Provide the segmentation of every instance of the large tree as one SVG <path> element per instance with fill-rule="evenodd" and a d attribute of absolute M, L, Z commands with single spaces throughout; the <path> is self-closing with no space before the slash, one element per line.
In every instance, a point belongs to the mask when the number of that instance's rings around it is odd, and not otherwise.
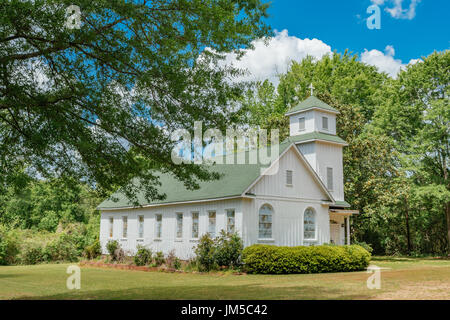
<path fill-rule="evenodd" d="M 170 133 L 179 128 L 191 128 L 194 121 L 203 121 L 204 126 L 222 129 L 234 119 L 229 103 L 240 94 L 242 86 L 229 80 L 240 71 L 218 64 L 224 53 L 251 47 L 251 40 L 269 35 L 269 29 L 263 21 L 268 6 L 259 0 L 129 0 L 41 0 L 29 1 L 13 0 L 0 2 L 0 174 L 3 184 L 14 176 L 17 169 L 26 166 L 39 177 L 67 176 L 85 180 L 107 190 L 126 184 L 132 178 L 139 177 L 148 199 L 163 197 L 157 191 L 157 178 L 151 169 L 169 172 L 184 182 L 189 187 L 195 187 L 197 179 L 211 179 L 214 175 L 200 167 L 192 165 L 178 166 L 172 163 L 170 154 L 174 144 L 170 138 Z M 74 25 L 66 10 L 71 5 L 77 5 L 81 10 L 81 25 L 78 30 Z M 136 190 L 129 184 L 124 190 L 132 199 Z"/>
<path fill-rule="evenodd" d="M 450 86 L 450 50 L 440 52 L 435 52 L 416 64 L 410 66 L 399 74 L 398 79 L 390 83 L 382 93 L 382 103 L 375 116 L 374 125 L 375 130 L 389 136 L 395 142 L 395 147 L 401 155 L 400 167 L 409 181 L 411 191 L 409 197 L 416 200 L 416 214 L 423 218 L 420 227 L 422 233 L 427 231 L 426 225 L 435 230 L 436 225 L 425 223 L 429 221 L 438 221 L 439 226 L 445 226 L 445 217 L 447 221 L 447 246 L 450 246 L 450 179 L 449 175 L 450 163 L 450 106 L 449 102 Z M 440 240 L 435 243 L 446 243 Z M 435 214 L 435 219 L 429 219 Z M 450 247 L 447 248 L 450 255 Z"/>

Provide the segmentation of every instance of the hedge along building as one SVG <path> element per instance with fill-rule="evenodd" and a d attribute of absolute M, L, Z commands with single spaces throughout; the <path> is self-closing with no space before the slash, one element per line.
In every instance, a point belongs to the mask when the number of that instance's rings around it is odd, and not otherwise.
<path fill-rule="evenodd" d="M 176 255 L 183 259 L 194 256 L 193 250 L 202 234 L 209 233 L 213 238 L 222 230 L 239 233 L 245 246 L 260 243 L 287 246 L 312 245 L 331 243 L 339 245 L 350 244 L 350 216 L 356 213 L 344 199 L 342 148 L 348 144 L 336 135 L 336 117 L 340 112 L 315 97 L 311 96 L 285 114 L 290 118 L 290 137 L 278 145 L 278 156 L 266 170 L 259 164 L 226 164 L 216 165 L 211 168 L 222 175 L 220 179 L 200 183 L 200 189 L 192 191 L 187 190 L 181 182 L 166 174 L 159 174 L 161 185 L 160 192 L 166 194 L 166 200 L 147 202 L 143 194 L 138 195 L 140 207 L 132 206 L 120 190 L 97 207 L 101 212 L 100 239 L 104 253 L 106 242 L 117 239 L 123 249 L 133 253 L 138 245 L 148 246 L 154 251 L 168 252 L 175 250 Z"/>

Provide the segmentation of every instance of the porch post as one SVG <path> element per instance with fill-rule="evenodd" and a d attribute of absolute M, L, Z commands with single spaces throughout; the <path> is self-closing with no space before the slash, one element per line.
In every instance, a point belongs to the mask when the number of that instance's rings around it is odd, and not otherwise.
<path fill-rule="evenodd" d="M 346 219 L 346 223 L 347 221 L 346 225 L 347 241 L 347 245 L 350 245 L 350 216 L 347 216 Z"/>

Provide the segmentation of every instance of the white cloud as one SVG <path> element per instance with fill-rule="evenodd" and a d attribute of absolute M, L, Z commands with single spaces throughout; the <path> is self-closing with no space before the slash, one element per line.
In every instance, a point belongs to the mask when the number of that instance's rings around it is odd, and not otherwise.
<path fill-rule="evenodd" d="M 262 81 L 267 79 L 272 82 L 275 86 L 279 83 L 278 75 L 286 72 L 291 61 L 300 61 L 309 55 L 319 60 L 325 55 L 332 54 L 332 50 L 330 46 L 318 39 L 301 39 L 294 36 L 289 36 L 287 29 L 280 32 L 275 31 L 275 36 L 266 43 L 261 39 L 253 42 L 254 50 L 245 50 L 245 55 L 238 61 L 234 53 L 227 54 L 223 63 L 227 65 L 232 65 L 240 69 L 247 70 L 247 74 L 235 80 L 244 81 Z M 399 59 L 395 59 L 395 48 L 391 45 L 387 45 L 383 52 L 375 49 L 369 50 L 365 49 L 361 56 L 361 61 L 367 64 L 376 66 L 380 72 L 385 72 L 391 77 L 396 78 L 398 72 L 407 66 Z M 421 59 L 411 59 L 409 64 L 417 63 Z M 371 0 L 374 1 L 382 1 L 380 0 Z"/>
<path fill-rule="evenodd" d="M 294 36 L 289 36 L 287 29 L 280 32 L 275 31 L 275 35 L 266 45 L 262 39 L 253 42 L 254 50 L 246 50 L 245 54 L 240 60 L 236 60 L 236 55 L 232 53 L 227 55 L 224 63 L 228 65 L 232 65 L 238 68 L 247 70 L 249 73 L 238 80 L 257 81 L 268 79 L 276 85 L 278 81 L 277 75 L 286 72 L 291 61 L 300 61 L 308 55 L 312 56 L 318 60 L 327 54 L 331 54 L 331 47 L 320 40 L 316 39 L 301 39 Z"/>
<path fill-rule="evenodd" d="M 410 20 L 414 18 L 416 14 L 416 8 L 418 4 L 422 0 L 409 0 L 409 6 L 406 5 L 408 1 L 402 0 L 371 0 L 372 3 L 381 6 L 388 2 L 392 4 L 392 7 L 389 8 L 385 8 L 385 11 L 389 13 L 393 18 L 398 19 L 406 19 Z M 402 8 L 405 3 L 406 8 Z"/>
<path fill-rule="evenodd" d="M 369 51 L 366 49 L 361 55 L 361 61 L 367 64 L 377 67 L 379 71 L 387 73 L 390 77 L 396 78 L 399 72 L 407 66 L 407 64 L 403 64 L 401 60 L 394 58 L 395 52 L 395 48 L 391 45 L 387 45 L 384 53 L 378 50 L 374 49 Z M 420 59 L 411 59 L 408 64 L 414 64 L 420 61 Z"/>

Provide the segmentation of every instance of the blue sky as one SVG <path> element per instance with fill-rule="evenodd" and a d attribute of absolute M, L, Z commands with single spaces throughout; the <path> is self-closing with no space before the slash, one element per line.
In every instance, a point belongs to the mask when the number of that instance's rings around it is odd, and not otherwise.
<path fill-rule="evenodd" d="M 425 56 L 436 50 L 441 51 L 449 48 L 450 24 L 450 0 L 423 0 L 415 4 L 415 14 L 412 18 L 406 15 L 399 17 L 393 17 L 386 9 L 396 8 L 396 1 L 378 1 L 381 11 L 381 29 L 368 30 L 366 20 L 371 14 L 366 13 L 366 9 L 376 1 L 364 0 L 273 0 L 269 11 L 270 17 L 267 22 L 275 29 L 279 30 L 288 29 L 289 35 L 301 38 L 318 38 L 335 49 L 342 53 L 347 48 L 356 53 L 373 49 L 384 50 L 387 45 L 395 47 L 395 58 L 407 61 Z M 399 1 L 403 10 L 409 10 L 412 0 Z"/>
<path fill-rule="evenodd" d="M 293 60 L 299 61 L 307 55 L 311 55 L 318 59 L 334 51 L 343 52 L 347 49 L 360 56 L 361 61 L 374 66 L 394 78 L 408 63 L 418 63 L 419 59 L 430 54 L 435 50 L 440 51 L 449 49 L 450 21 L 450 0 L 272 0 L 267 23 L 276 31 L 275 36 L 266 47 L 261 41 L 254 42 L 255 50 L 247 52 L 242 60 L 236 61 L 234 54 L 228 54 L 227 60 L 237 66 L 248 70 L 249 74 L 245 80 L 260 80 L 269 79 L 276 84 L 278 74 L 286 72 L 289 62 Z M 367 27 L 367 18 L 373 14 L 367 12 L 367 8 L 374 4 L 378 5 L 380 12 L 381 29 L 371 29 Z"/>

